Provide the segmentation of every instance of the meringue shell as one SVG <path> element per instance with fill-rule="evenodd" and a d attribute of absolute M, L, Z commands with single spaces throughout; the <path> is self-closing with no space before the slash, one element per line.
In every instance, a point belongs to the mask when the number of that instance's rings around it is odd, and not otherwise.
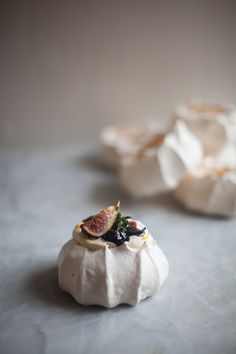
<path fill-rule="evenodd" d="M 236 214 L 236 172 L 230 168 L 222 167 L 223 168 L 204 167 L 193 172 L 184 178 L 179 185 L 175 192 L 176 198 L 188 209 L 202 213 L 225 216 L 232 216 Z"/>
<path fill-rule="evenodd" d="M 120 179 L 122 187 L 131 195 L 138 198 L 153 196 L 161 192 L 171 190 L 175 188 L 186 173 L 200 163 L 203 157 L 202 147 L 200 143 L 189 131 L 183 122 L 177 122 L 168 134 L 161 136 L 157 136 L 157 142 L 156 146 L 152 144 L 144 146 L 139 153 L 129 158 L 123 159 L 120 170 Z"/>
<path fill-rule="evenodd" d="M 197 100 L 193 100 L 188 103 L 184 103 L 177 106 L 175 110 L 175 117 L 184 121 L 193 134 L 200 140 L 203 145 L 204 151 L 206 155 L 211 155 L 218 154 L 223 147 L 228 144 L 236 144 L 236 107 L 227 103 L 208 103 Z"/>
<path fill-rule="evenodd" d="M 225 145 L 219 153 L 213 156 L 211 156 L 209 155 L 204 158 L 204 163 L 210 166 L 227 166 L 233 169 L 236 168 L 236 145 L 233 145 L 232 143 L 230 144 Z"/>
<path fill-rule="evenodd" d="M 143 144 L 151 138 L 155 134 L 163 129 L 160 123 L 155 121 L 150 120 L 145 123 L 137 122 L 122 123 L 115 125 L 110 125 L 103 128 L 100 134 L 100 157 L 103 164 L 107 166 L 112 168 L 116 168 L 120 166 L 121 161 L 124 157 L 131 156 L 137 152 Z"/>
<path fill-rule="evenodd" d="M 72 295 L 79 304 L 86 305 L 100 305 L 109 308 L 125 303 L 135 306 L 142 300 L 152 295 L 158 291 L 168 275 L 169 267 L 167 260 L 163 253 L 154 241 L 150 244 L 146 245 L 141 248 L 130 248 L 127 241 L 121 246 L 113 248 L 105 247 L 94 251 L 78 244 L 75 240 L 70 240 L 65 244 L 60 252 L 58 259 L 58 270 L 59 284 L 62 289 Z"/>

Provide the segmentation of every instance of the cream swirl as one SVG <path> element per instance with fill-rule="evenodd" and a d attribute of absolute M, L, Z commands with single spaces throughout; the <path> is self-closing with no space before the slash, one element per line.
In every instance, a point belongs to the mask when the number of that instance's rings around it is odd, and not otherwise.
<path fill-rule="evenodd" d="M 73 240 L 77 242 L 79 244 L 89 249 L 95 250 L 107 247 L 111 248 L 118 247 L 115 243 L 108 241 L 104 240 L 102 237 L 98 238 L 93 237 L 88 235 L 83 232 L 82 231 L 80 224 L 74 228 L 72 236 Z M 143 246 L 152 242 L 155 242 L 150 234 L 144 224 L 137 220 L 132 219 L 129 221 L 134 221 L 137 225 L 137 229 L 141 230 L 145 229 L 142 235 L 138 236 L 130 236 L 129 241 L 125 241 L 128 247 L 133 248 L 142 248 Z"/>

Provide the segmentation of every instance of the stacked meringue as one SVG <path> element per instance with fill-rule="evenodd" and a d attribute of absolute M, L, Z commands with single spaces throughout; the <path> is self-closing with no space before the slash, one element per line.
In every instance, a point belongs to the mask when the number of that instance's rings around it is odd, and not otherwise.
<path fill-rule="evenodd" d="M 176 191 L 174 194 L 185 207 L 202 213 L 229 216 L 236 215 L 236 187 L 235 183 L 236 173 L 236 109 L 233 105 L 222 103 L 207 103 L 200 101 L 194 100 L 187 103 L 178 105 L 175 110 L 172 127 L 166 131 L 154 130 L 149 134 L 145 134 L 145 139 L 137 141 L 132 136 L 132 144 L 136 144 L 135 148 L 127 153 L 119 154 L 119 161 L 114 159 L 116 166 L 118 166 L 120 183 L 125 190 L 133 197 L 139 198 L 152 197 L 166 191 Z M 107 157 L 110 151 L 121 151 L 123 147 L 130 144 L 129 133 L 124 139 L 119 139 L 119 133 L 115 126 L 112 126 L 113 132 L 116 131 L 116 140 L 110 139 L 110 145 L 104 143 L 104 130 L 101 137 L 103 148 L 106 144 L 106 154 L 102 154 L 103 160 L 108 163 Z M 132 128 L 135 132 L 135 123 Z M 223 174 L 218 171 L 225 171 Z"/>

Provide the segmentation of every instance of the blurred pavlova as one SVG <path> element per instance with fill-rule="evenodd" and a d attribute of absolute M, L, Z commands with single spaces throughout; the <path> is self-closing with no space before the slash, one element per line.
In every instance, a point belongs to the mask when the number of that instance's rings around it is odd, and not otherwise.
<path fill-rule="evenodd" d="M 178 105 L 175 110 L 175 117 L 179 120 L 185 121 L 190 131 L 201 141 L 206 155 L 217 155 L 227 146 L 236 146 L 236 107 L 231 104 L 225 103 L 219 103 L 205 102 L 198 100 L 193 100 L 187 103 L 183 103 Z"/>
<path fill-rule="evenodd" d="M 194 100 L 187 103 L 178 105 L 175 110 L 173 121 L 168 129 L 152 121 L 145 124 L 135 123 L 124 125 L 110 126 L 103 129 L 100 139 L 102 148 L 101 156 L 103 161 L 110 166 L 117 166 L 120 183 L 123 189 L 133 197 L 139 198 L 152 197 L 162 192 L 174 191 L 177 198 L 187 208 L 208 214 L 235 215 L 236 191 L 235 175 L 236 161 L 236 109 L 233 105 L 224 103 L 211 103 Z"/>
<path fill-rule="evenodd" d="M 202 213 L 219 215 L 224 216 L 232 216 L 236 214 L 236 170 L 225 166 L 212 166 L 204 164 L 189 173 L 189 174 L 184 177 L 175 191 L 176 198 L 188 209 Z"/>
<path fill-rule="evenodd" d="M 190 170 L 202 161 L 203 154 L 201 145 L 197 139 L 191 134 L 183 122 L 177 122 L 170 131 L 162 134 L 158 134 L 150 140 L 147 144 L 142 146 L 140 150 L 135 154 L 123 159 L 120 169 L 120 179 L 123 186 L 133 197 L 149 197 L 168 190 L 175 189 L 180 181 L 186 174 Z"/>
<path fill-rule="evenodd" d="M 137 153 L 142 146 L 146 144 L 157 134 L 163 132 L 164 129 L 166 129 L 161 122 L 151 119 L 145 123 L 141 122 L 134 122 L 122 123 L 105 126 L 102 130 L 100 136 L 100 141 L 101 153 L 100 155 L 102 163 L 108 166 L 108 167 L 117 168 L 120 166 L 122 159 L 133 155 Z"/>

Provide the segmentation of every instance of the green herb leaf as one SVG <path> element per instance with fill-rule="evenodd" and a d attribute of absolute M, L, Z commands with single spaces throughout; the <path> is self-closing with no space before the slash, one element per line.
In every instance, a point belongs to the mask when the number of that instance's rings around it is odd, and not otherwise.
<path fill-rule="evenodd" d="M 120 211 L 117 215 L 116 221 L 115 222 L 112 228 L 114 230 L 121 231 L 125 231 L 130 225 L 129 221 L 127 219 L 131 218 L 128 216 L 125 217 L 121 215 Z"/>

